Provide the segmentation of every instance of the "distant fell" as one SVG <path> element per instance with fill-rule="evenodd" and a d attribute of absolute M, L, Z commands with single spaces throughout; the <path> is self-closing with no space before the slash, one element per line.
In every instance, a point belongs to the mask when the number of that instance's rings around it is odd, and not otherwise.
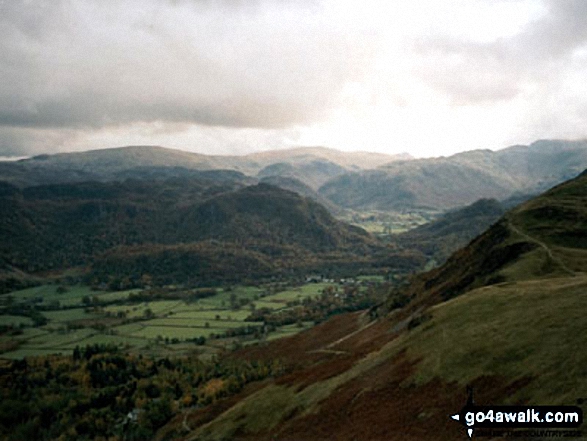
<path fill-rule="evenodd" d="M 397 162 L 384 165 L 377 169 L 346 174 L 330 180 L 318 190 L 322 195 L 340 206 L 357 210 L 378 210 L 427 209 L 444 210 L 466 205 L 482 198 L 506 199 L 516 193 L 537 193 L 575 176 L 587 166 L 587 141 L 552 141 L 542 140 L 527 146 L 516 146 L 497 151 L 479 150 L 460 153 L 449 157 L 431 158 Z"/>
<path fill-rule="evenodd" d="M 294 178 L 303 182 L 315 190 L 319 188 L 322 184 L 335 177 L 345 174 L 348 170 L 341 166 L 329 161 L 323 160 L 312 160 L 306 163 L 294 164 L 282 162 L 272 164 L 262 169 L 257 176 L 260 178 L 275 177 Z"/>
<path fill-rule="evenodd" d="M 208 155 L 155 146 L 128 146 L 71 153 L 45 154 L 12 162 L 0 162 L 0 179 L 21 187 L 57 183 L 89 181 L 107 181 L 124 179 L 129 176 L 138 178 L 142 170 L 144 177 L 149 177 L 150 173 L 156 172 L 161 176 L 185 175 L 187 171 L 220 170 L 233 170 L 254 178 L 261 171 L 260 177 L 282 175 L 304 179 L 312 186 L 317 188 L 329 179 L 351 170 L 359 170 L 395 160 L 396 156 L 372 153 L 343 152 L 332 149 L 316 148 L 303 148 L 259 153 L 241 156 L 231 155 Z"/>
<path fill-rule="evenodd" d="M 375 168 L 383 164 L 397 161 L 414 159 L 409 153 L 403 153 L 392 155 L 380 153 L 359 151 L 349 152 L 343 152 L 335 149 L 323 147 L 299 147 L 290 149 L 278 150 L 273 150 L 264 152 L 254 153 L 246 156 L 259 162 L 278 162 L 284 159 L 293 164 L 319 159 L 328 161 L 350 170 L 367 169 Z"/>

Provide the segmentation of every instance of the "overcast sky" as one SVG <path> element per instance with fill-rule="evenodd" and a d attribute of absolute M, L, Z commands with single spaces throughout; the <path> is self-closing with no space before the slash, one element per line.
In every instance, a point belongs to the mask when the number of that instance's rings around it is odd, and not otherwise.
<path fill-rule="evenodd" d="M 298 0 L 145 0 L 127 1 L 105 0 L 0 0 L 0 156 L 36 154 L 142 144 L 160 145 L 211 154 L 240 154 L 252 151 L 299 146 L 321 145 L 346 150 L 365 150 L 391 153 L 408 152 L 416 156 L 438 156 L 478 148 L 496 149 L 544 138 L 582 139 L 587 136 L 587 0 L 410 0 L 384 1 Z"/>

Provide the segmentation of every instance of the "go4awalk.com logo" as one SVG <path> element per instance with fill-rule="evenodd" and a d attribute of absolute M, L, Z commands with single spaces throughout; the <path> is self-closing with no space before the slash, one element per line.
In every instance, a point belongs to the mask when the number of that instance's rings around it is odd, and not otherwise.
<path fill-rule="evenodd" d="M 452 419 L 460 423 L 466 428 L 468 436 L 472 437 L 476 429 L 501 429 L 506 431 L 513 429 L 575 429 L 581 426 L 583 419 L 582 409 L 576 406 L 486 406 L 477 405 L 473 402 L 471 389 L 467 403 L 459 413 L 451 415 Z"/>

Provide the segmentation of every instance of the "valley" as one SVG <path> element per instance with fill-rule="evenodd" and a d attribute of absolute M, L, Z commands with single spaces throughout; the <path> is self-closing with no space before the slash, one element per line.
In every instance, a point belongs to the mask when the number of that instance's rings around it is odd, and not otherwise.
<path fill-rule="evenodd" d="M 477 441 L 587 440 L 587 0 L 374 1 L 253 1 L 149 0 L 140 2 L 0 0 L 0 417 L 0 441 Z"/>
<path fill-rule="evenodd" d="M 220 158 L 169 152 L 159 148 L 133 148 L 49 156 L 4 165 L 0 194 L 0 434 L 4 439 L 245 440 L 455 439 L 462 429 L 446 416 L 462 407 L 469 386 L 480 403 L 578 404 L 587 393 L 582 346 L 586 338 L 582 291 L 586 290 L 587 174 L 562 182 L 578 165 L 543 170 L 540 157 L 552 158 L 563 144 L 566 158 L 582 158 L 582 143 L 539 142 L 527 148 L 513 147 L 497 153 L 475 152 L 434 160 L 397 159 L 376 169 L 361 168 L 382 161 L 382 156 L 346 155 L 319 149 L 304 149 L 246 158 L 225 158 L 230 169 L 220 170 Z M 488 173 L 479 186 L 469 185 L 482 163 Z M 499 192 L 485 182 L 489 175 L 500 180 Z M 506 179 L 508 167 L 518 173 L 516 180 Z M 441 182 L 450 175 L 455 181 L 448 186 Z"/>
<path fill-rule="evenodd" d="M 254 348 L 240 350 L 234 356 L 245 360 L 277 357 L 296 366 L 293 372 L 258 391 L 241 395 L 236 405 L 207 417 L 197 430 L 184 435 L 186 439 L 292 439 L 455 439 L 461 429 L 448 418 L 466 400 L 466 387 L 473 387 L 477 403 L 517 404 L 522 403 L 579 405 L 585 410 L 586 377 L 584 372 L 585 316 L 586 263 L 585 256 L 587 175 L 583 174 L 510 211 L 499 222 L 460 251 L 452 255 L 443 266 L 415 277 L 409 285 L 395 289 L 378 312 L 378 319 L 372 322 L 364 312 L 338 318 L 291 339 L 276 342 L 262 350 Z M 288 356 L 288 348 L 296 347 L 296 358 Z M 565 216 L 551 217 L 556 210 L 564 210 Z M 202 423 L 197 413 L 191 418 Z M 572 233 L 573 243 L 565 239 Z M 259 413 L 257 405 L 268 411 Z"/>
<path fill-rule="evenodd" d="M 283 283 L 254 286 L 227 286 L 223 288 L 202 288 L 187 290 L 174 287 L 117 291 L 98 291 L 86 286 L 45 285 L 0 295 L 0 358 L 10 359 L 55 354 L 71 355 L 74 350 L 90 345 L 112 345 L 128 352 L 146 354 L 157 357 L 188 355 L 206 359 L 244 345 L 256 344 L 295 334 L 327 319 L 330 315 L 372 307 L 383 301 L 385 290 L 381 276 L 324 282 L 315 281 L 290 287 Z"/>

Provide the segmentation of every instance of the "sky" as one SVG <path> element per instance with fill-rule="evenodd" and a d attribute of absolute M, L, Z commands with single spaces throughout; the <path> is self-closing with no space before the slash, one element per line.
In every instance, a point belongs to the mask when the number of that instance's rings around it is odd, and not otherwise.
<path fill-rule="evenodd" d="M 416 157 L 444 156 L 471 149 L 497 149 L 542 139 L 585 139 L 587 132 L 587 2 L 583 0 L 272 0 L 0 0 L 0 156 L 20 156 L 131 145 L 158 145 L 209 154 L 238 154 L 299 146 L 324 146 L 346 151 L 407 152 Z"/>

